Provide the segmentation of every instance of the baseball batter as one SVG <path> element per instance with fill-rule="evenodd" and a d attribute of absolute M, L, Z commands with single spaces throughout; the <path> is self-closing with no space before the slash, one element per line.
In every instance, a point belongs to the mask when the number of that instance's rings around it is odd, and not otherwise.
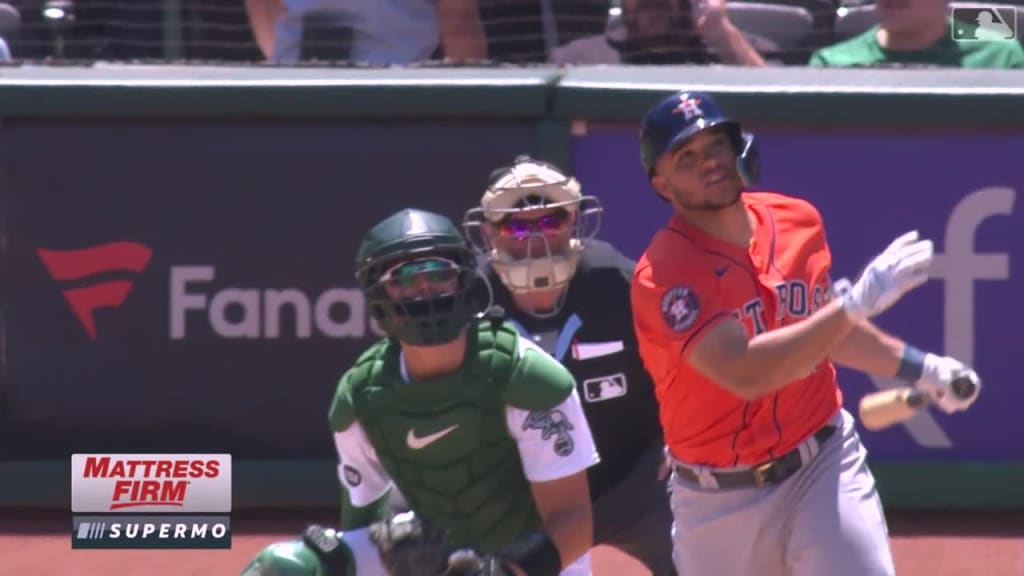
<path fill-rule="evenodd" d="M 372 315 L 389 337 L 370 347 L 342 377 L 329 416 L 339 456 L 339 475 L 343 488 L 342 530 L 347 534 L 385 519 L 391 486 L 399 488 L 415 515 L 443 530 L 450 545 L 498 557 L 509 574 L 517 576 L 589 576 L 589 551 L 593 530 L 586 470 L 599 460 L 572 376 L 561 364 L 506 323 L 482 317 L 474 289 L 478 275 L 475 253 L 449 218 L 419 210 L 403 210 L 371 228 L 357 255 L 357 275 Z M 324 576 L 385 576 L 371 554 L 357 553 Z M 279 554 L 269 551 L 261 560 L 268 575 L 285 573 L 283 566 L 293 567 L 288 547 Z M 346 537 L 340 550 L 367 550 L 365 537 L 357 547 Z"/>
<path fill-rule="evenodd" d="M 961 400 L 949 392 L 952 380 L 971 369 L 956 360 L 918 351 L 867 322 L 927 280 L 933 245 L 912 232 L 900 236 L 869 264 L 849 290 L 833 299 L 830 279 L 831 257 L 821 217 L 809 202 L 780 194 L 744 191 L 756 182 L 758 171 L 755 138 L 723 114 L 709 94 L 681 91 L 652 106 L 644 120 L 641 134 L 642 160 L 654 191 L 674 208 L 674 216 L 654 237 L 635 270 L 632 287 L 635 324 L 641 355 L 654 380 L 673 473 L 671 499 L 675 564 L 680 574 L 879 576 L 894 574 L 884 514 L 852 416 L 844 410 L 833 361 L 875 374 L 901 377 L 928 392 L 943 411 L 966 410 L 976 397 Z"/>

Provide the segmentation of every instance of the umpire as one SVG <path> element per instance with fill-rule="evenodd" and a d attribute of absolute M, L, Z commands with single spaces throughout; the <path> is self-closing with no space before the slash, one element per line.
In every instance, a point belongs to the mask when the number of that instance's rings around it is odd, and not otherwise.
<path fill-rule="evenodd" d="M 520 155 L 511 166 L 494 171 L 479 207 L 468 210 L 463 225 L 469 240 L 484 257 L 481 273 L 488 281 L 494 304 L 504 309 L 507 318 L 524 335 L 534 340 L 572 372 L 602 462 L 588 470 L 593 509 L 594 544 L 612 546 L 643 563 L 656 576 L 674 576 L 671 535 L 672 522 L 666 483 L 659 477 L 663 456 L 663 439 L 653 385 L 638 356 L 630 303 L 630 285 L 635 263 L 604 241 L 595 240 L 603 208 L 595 197 L 581 195 L 580 183 L 553 165 Z"/>

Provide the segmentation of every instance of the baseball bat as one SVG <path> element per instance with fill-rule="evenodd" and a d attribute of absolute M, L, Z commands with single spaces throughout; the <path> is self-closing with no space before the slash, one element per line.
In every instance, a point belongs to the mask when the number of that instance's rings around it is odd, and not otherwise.
<path fill-rule="evenodd" d="M 925 393 L 915 388 L 907 387 L 903 387 L 872 393 L 862 398 L 859 408 L 860 421 L 869 430 L 877 431 L 908 420 L 930 404 L 930 397 Z M 965 398 L 973 396 L 977 390 L 977 385 L 969 376 L 962 376 L 951 382 L 951 389 L 958 397 Z"/>

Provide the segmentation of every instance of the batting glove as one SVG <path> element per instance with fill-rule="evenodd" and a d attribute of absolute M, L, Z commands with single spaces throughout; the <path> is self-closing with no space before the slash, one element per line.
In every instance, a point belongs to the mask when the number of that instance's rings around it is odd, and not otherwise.
<path fill-rule="evenodd" d="M 934 251 L 933 244 L 930 240 L 919 240 L 918 231 L 911 231 L 897 238 L 880 254 L 871 261 L 855 284 L 841 298 L 842 307 L 851 320 L 858 322 L 874 317 L 888 309 L 906 293 L 926 282 Z"/>
<path fill-rule="evenodd" d="M 958 360 L 951 357 L 942 357 L 929 353 L 924 358 L 922 377 L 915 383 L 915 387 L 925 392 L 939 409 L 948 414 L 966 410 L 977 400 L 982 384 L 980 379 L 976 372 Z M 958 387 L 954 389 L 954 382 L 965 377 L 975 384 L 970 394 L 964 395 Z"/>

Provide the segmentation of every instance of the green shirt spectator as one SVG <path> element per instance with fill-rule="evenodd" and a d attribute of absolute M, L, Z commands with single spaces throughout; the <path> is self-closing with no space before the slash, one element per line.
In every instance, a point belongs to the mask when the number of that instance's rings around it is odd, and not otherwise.
<path fill-rule="evenodd" d="M 813 66 L 834 67 L 903 65 L 927 65 L 943 67 L 982 68 L 1024 68 L 1024 47 L 1016 40 L 984 40 L 956 41 L 949 32 L 929 46 L 920 49 L 896 50 L 884 47 L 879 41 L 880 27 L 876 25 L 864 33 L 839 43 L 815 51 L 811 56 L 809 64 Z"/>

